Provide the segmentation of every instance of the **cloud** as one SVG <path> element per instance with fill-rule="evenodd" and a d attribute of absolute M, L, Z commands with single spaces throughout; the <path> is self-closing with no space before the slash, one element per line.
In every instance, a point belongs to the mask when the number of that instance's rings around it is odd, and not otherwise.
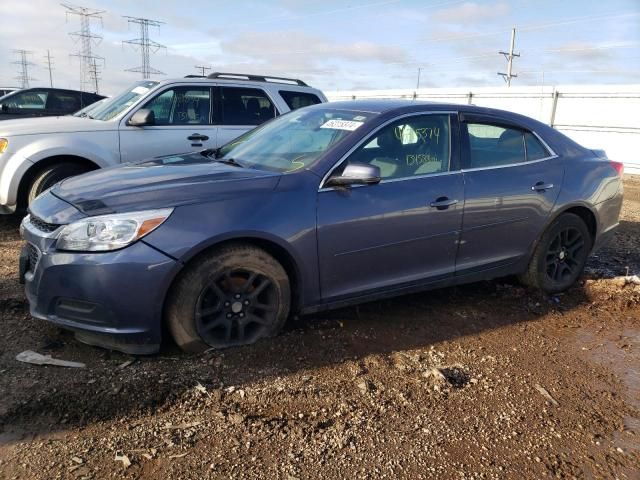
<path fill-rule="evenodd" d="M 510 5 L 503 1 L 490 4 L 483 4 L 472 2 L 468 2 L 452 7 L 436 11 L 432 16 L 433 21 L 438 22 L 462 25 L 476 24 L 508 15 L 510 12 Z"/>

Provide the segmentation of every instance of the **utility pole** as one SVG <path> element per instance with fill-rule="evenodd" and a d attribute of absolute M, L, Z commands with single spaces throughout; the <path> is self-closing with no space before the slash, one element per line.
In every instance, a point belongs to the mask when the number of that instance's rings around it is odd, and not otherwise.
<path fill-rule="evenodd" d="M 50 56 L 50 52 L 51 51 L 47 50 L 47 54 L 45 58 L 47 61 L 47 66 L 49 74 L 50 82 L 50 87 L 53 87 L 52 72 L 53 68 L 52 67 L 52 57 Z"/>
<path fill-rule="evenodd" d="M 201 74 L 204 78 L 206 76 L 205 71 L 207 70 L 211 70 L 211 68 L 209 67 L 197 65 L 194 68 L 201 70 Z"/>
<path fill-rule="evenodd" d="M 420 66 L 418 69 L 417 82 L 416 89 L 417 91 L 420 87 L 421 72 L 422 68 Z"/>
<path fill-rule="evenodd" d="M 102 18 L 101 14 L 106 11 L 91 9 L 66 3 L 61 4 L 66 10 L 66 16 L 72 15 L 76 15 L 80 17 L 80 30 L 69 34 L 75 41 L 80 43 L 80 50 L 75 54 L 70 55 L 80 58 L 80 89 L 83 90 L 87 84 L 95 88 L 96 93 L 98 93 L 98 86 L 97 69 L 93 67 L 99 61 L 104 64 L 104 58 L 93 53 L 93 46 L 97 45 L 101 42 L 102 37 L 91 32 L 91 20 L 100 20 L 102 23 Z"/>
<path fill-rule="evenodd" d="M 18 60 L 11 63 L 19 66 L 18 74 L 15 78 L 21 82 L 21 88 L 29 88 L 29 81 L 34 79 L 29 76 L 28 67 L 34 65 L 33 63 L 28 61 L 28 55 L 32 54 L 33 52 L 21 49 L 12 51 L 18 56 Z"/>
<path fill-rule="evenodd" d="M 512 78 L 517 78 L 517 75 L 512 73 L 513 63 L 514 57 L 520 57 L 520 54 L 514 54 L 515 42 L 516 28 L 512 28 L 511 35 L 511 39 L 509 52 L 500 51 L 499 54 L 501 54 L 506 58 L 507 62 L 507 73 L 498 72 L 498 75 L 502 76 L 506 83 L 508 87 L 510 87 Z"/>
<path fill-rule="evenodd" d="M 148 79 L 153 74 L 160 74 L 164 75 L 164 73 L 150 66 L 150 52 L 154 53 L 161 49 L 166 49 L 165 46 L 154 41 L 149 38 L 149 26 L 160 27 L 164 22 L 138 17 L 123 16 L 131 23 L 139 25 L 141 37 L 123 42 L 128 44 L 137 46 L 140 50 L 142 59 L 142 65 L 138 67 L 127 69 L 125 71 L 142 73 L 142 79 Z"/>

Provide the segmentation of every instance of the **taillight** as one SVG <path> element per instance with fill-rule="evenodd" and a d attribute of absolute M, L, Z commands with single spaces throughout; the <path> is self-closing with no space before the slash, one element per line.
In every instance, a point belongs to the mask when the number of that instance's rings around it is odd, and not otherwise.
<path fill-rule="evenodd" d="M 624 172 L 624 164 L 621 162 L 611 161 L 611 164 L 614 168 L 620 177 L 621 176 L 622 176 Z"/>

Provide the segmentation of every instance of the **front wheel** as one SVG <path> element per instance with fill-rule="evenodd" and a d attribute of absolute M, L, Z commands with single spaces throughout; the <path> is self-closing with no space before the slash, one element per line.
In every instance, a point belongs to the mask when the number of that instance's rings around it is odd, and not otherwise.
<path fill-rule="evenodd" d="M 172 289 L 167 304 L 167 323 L 176 343 L 185 351 L 197 353 L 210 347 L 219 348 L 250 344 L 261 338 L 275 336 L 282 328 L 288 317 L 290 306 L 290 289 L 289 280 L 283 267 L 268 253 L 250 245 L 234 245 L 224 247 L 210 254 L 196 258 L 187 268 Z"/>
<path fill-rule="evenodd" d="M 520 278 L 522 283 L 549 293 L 558 293 L 564 291 L 574 284 L 583 271 L 592 246 L 592 239 L 586 224 L 579 216 L 569 213 L 564 213 L 554 221 L 542 236 L 534 252 L 527 270 Z"/>
<path fill-rule="evenodd" d="M 36 173 L 30 185 L 27 194 L 27 205 L 31 203 L 35 198 L 43 192 L 57 183 L 67 178 L 85 173 L 90 170 L 86 167 L 75 163 L 67 162 L 61 162 L 45 167 Z"/>

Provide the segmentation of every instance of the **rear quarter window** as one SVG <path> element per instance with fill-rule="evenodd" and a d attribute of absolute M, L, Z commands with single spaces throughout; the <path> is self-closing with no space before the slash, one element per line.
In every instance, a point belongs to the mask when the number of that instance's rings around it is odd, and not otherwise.
<path fill-rule="evenodd" d="M 322 103 L 321 99 L 316 95 L 311 93 L 303 92 L 288 91 L 280 90 L 279 93 L 282 97 L 287 105 L 291 110 L 295 110 L 300 108 L 317 104 Z"/>

